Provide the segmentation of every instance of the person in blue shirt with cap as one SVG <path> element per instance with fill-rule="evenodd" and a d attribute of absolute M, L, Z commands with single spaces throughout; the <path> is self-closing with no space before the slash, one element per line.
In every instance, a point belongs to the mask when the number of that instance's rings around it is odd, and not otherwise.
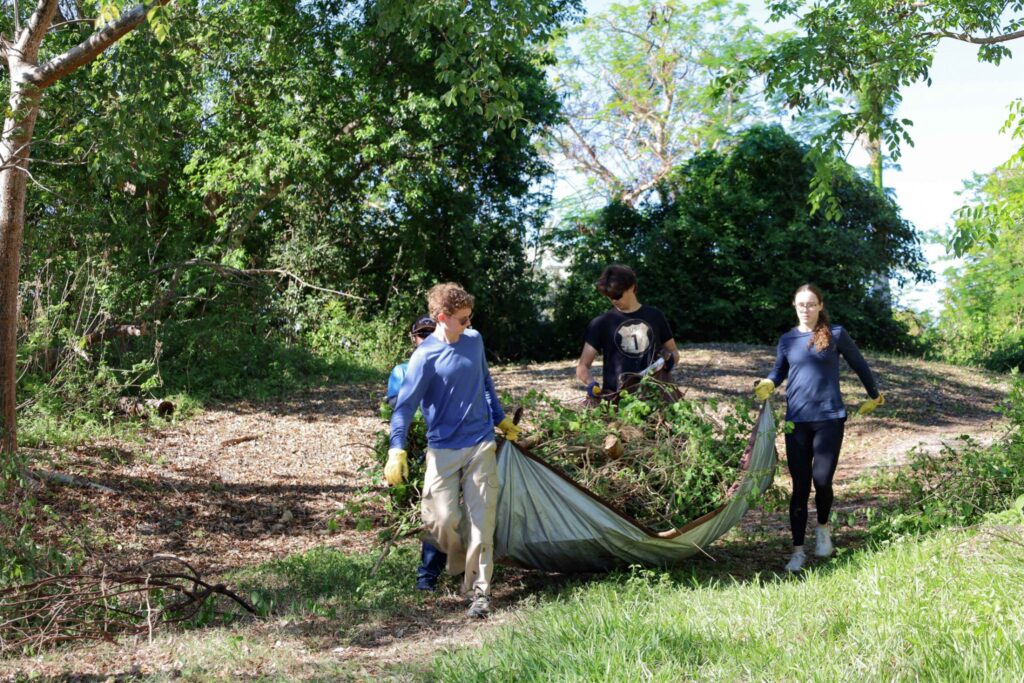
<path fill-rule="evenodd" d="M 436 591 L 438 581 L 447 561 L 447 555 L 423 539 L 421 547 L 421 562 L 417 570 L 416 589 L 426 591 Z M 409 361 L 395 365 L 389 376 L 385 400 L 392 409 L 396 406 L 399 391 L 408 371 Z M 436 323 L 430 316 L 425 315 L 416 319 L 411 325 L 410 336 L 414 350 L 436 330 Z"/>
<path fill-rule="evenodd" d="M 858 376 L 870 398 L 856 410 L 859 415 L 869 414 L 885 402 L 873 375 L 850 335 L 842 326 L 830 324 L 821 290 L 813 284 L 804 284 L 796 290 L 793 302 L 799 325 L 780 337 L 775 365 L 768 377 L 757 382 L 754 395 L 762 402 L 767 399 L 781 383 L 788 380 L 786 420 L 794 423 L 794 429 L 785 436 L 787 461 L 793 484 L 789 510 L 794 552 L 785 567 L 786 572 L 799 572 L 805 561 L 804 542 L 808 517 L 808 505 L 812 481 L 814 485 L 817 517 L 815 556 L 828 557 L 834 552 L 828 523 L 833 500 L 832 482 L 842 444 L 847 413 L 841 397 L 839 382 L 839 356 L 843 357 Z"/>

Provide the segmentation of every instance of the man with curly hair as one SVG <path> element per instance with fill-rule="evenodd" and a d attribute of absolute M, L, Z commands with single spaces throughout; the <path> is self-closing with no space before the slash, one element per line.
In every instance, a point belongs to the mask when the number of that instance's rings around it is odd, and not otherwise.
<path fill-rule="evenodd" d="M 494 529 L 499 485 L 496 466 L 494 427 L 501 429 L 509 440 L 515 441 L 520 430 L 502 411 L 487 364 L 481 335 L 470 327 L 475 299 L 455 282 L 433 286 L 427 296 L 429 315 L 437 322 L 435 331 L 414 351 L 392 415 L 389 456 L 384 475 L 392 486 L 408 477 L 405 437 L 416 408 L 420 406 L 427 426 L 426 470 L 422 494 L 421 510 L 428 540 L 448 555 L 447 569 L 453 576 L 463 572 L 463 592 L 471 601 L 468 616 L 482 619 L 490 614 L 490 582 L 493 570 Z M 459 528 L 465 514 L 469 530 L 468 544 L 464 544 Z M 465 505 L 465 513 L 460 504 L 460 493 Z"/>

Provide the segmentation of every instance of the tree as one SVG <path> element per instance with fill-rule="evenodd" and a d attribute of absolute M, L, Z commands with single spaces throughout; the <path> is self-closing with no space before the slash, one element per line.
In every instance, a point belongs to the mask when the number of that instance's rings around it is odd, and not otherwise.
<path fill-rule="evenodd" d="M 687 158 L 699 152 L 718 148 L 729 135 L 762 116 L 767 109 L 759 94 L 744 87 L 727 88 L 719 99 L 713 96 L 715 80 L 736 60 L 755 59 L 772 43 L 746 14 L 746 7 L 727 0 L 705 0 L 689 4 L 679 0 L 640 0 L 630 5 L 617 4 L 568 31 L 557 49 L 558 63 L 552 70 L 552 79 L 563 99 L 565 121 L 551 130 L 549 153 L 586 177 L 590 195 L 632 206 L 661 184 L 671 171 Z"/>
<path fill-rule="evenodd" d="M 51 56 L 41 49 L 48 35 L 68 24 L 87 21 L 81 16 L 64 17 L 59 0 L 39 0 L 24 25 L 17 4 L 13 7 L 13 39 L 0 42 L 0 55 L 6 64 L 10 79 L 8 105 L 0 147 L 0 459 L 16 453 L 16 335 L 18 312 L 18 283 L 24 227 L 24 212 L 27 187 L 30 176 L 29 163 L 34 129 L 45 90 L 78 69 L 90 63 L 119 40 L 158 12 L 169 0 L 135 4 L 121 13 L 113 3 L 101 7 L 101 17 L 111 17 L 99 29 L 70 48 Z"/>
<path fill-rule="evenodd" d="M 831 192 L 831 180 L 839 159 L 845 158 L 850 138 L 864 138 L 873 150 L 873 173 L 880 186 L 882 144 L 894 160 L 899 158 L 902 144 L 912 144 L 909 128 L 913 123 L 897 115 L 901 87 L 920 81 L 929 82 L 934 51 L 941 40 L 956 40 L 978 45 L 978 59 L 996 64 L 1012 55 L 1006 43 L 1024 37 L 1024 4 L 1017 0 L 984 0 L 972 3 L 949 0 L 926 2 L 877 2 L 873 0 L 829 0 L 811 3 L 800 0 L 775 0 L 769 3 L 775 21 L 792 16 L 803 33 L 782 43 L 765 58 L 750 59 L 746 66 L 765 76 L 768 92 L 782 97 L 792 109 L 820 108 L 835 93 L 843 93 L 859 104 L 837 115 L 827 130 L 814 138 L 812 157 L 817 165 L 811 204 L 817 209 L 824 200 L 826 211 L 833 213 L 839 208 Z M 953 240 L 952 247 L 959 252 L 970 245 L 971 239 Z"/>
<path fill-rule="evenodd" d="M 574 230 L 559 233 L 562 256 L 575 256 L 566 289 L 586 295 L 602 266 L 612 260 L 631 264 L 638 272 L 643 300 L 663 309 L 680 341 L 729 341 L 769 344 L 794 323 L 789 305 L 795 287 L 810 280 L 824 289 L 829 309 L 862 343 L 877 348 L 899 349 L 907 340 L 873 286 L 878 270 L 898 280 L 928 281 L 930 275 L 913 228 L 901 218 L 895 205 L 847 165 L 837 179 L 835 193 L 843 211 L 839 220 L 810 212 L 807 202 L 814 168 L 806 159 L 808 149 L 777 126 L 756 127 L 745 132 L 727 149 L 702 153 L 679 167 L 669 180 L 673 200 L 663 205 L 635 208 L 612 204 L 581 221 Z M 575 316 L 571 302 L 561 299 L 555 318 Z M 598 296 L 583 299 L 600 310 Z M 562 338 L 569 339 L 572 331 L 567 329 Z"/>
<path fill-rule="evenodd" d="M 944 355 L 954 361 L 981 364 L 1001 371 L 1024 367 L 1024 223 L 1018 220 L 1000 227 L 996 236 L 997 246 L 982 242 L 976 243 L 967 251 L 963 265 L 947 273 L 947 284 L 943 294 L 944 306 L 937 322 L 938 343 Z M 1019 216 L 1024 215 L 1024 169 L 1004 167 L 989 175 L 977 177 L 969 184 L 970 205 L 1002 205 Z M 955 230 L 967 233 L 975 228 L 967 224 L 973 219 L 966 215 L 961 217 Z"/>
<path fill-rule="evenodd" d="M 88 19 L 76 13 L 80 3 L 41 2 L 23 31 L 16 16 L 7 17 L 21 44 L 7 53 L 12 76 L 8 147 L 15 153 L 4 167 L 9 187 L 0 253 L 4 272 L 0 305 L 3 453 L 12 453 L 16 445 L 14 381 L 18 278 L 28 171 L 28 147 L 44 90 L 51 91 L 50 149 L 73 151 L 77 166 L 45 167 L 69 192 L 59 197 L 30 193 L 30 208 L 40 225 L 61 226 L 63 231 L 36 230 L 36 237 L 67 259 L 68 250 L 87 245 L 116 279 L 106 291 L 115 314 L 144 319 L 169 302 L 192 301 L 192 316 L 214 299 L 208 273 L 277 272 L 298 264 L 308 273 L 345 278 L 378 268 L 395 280 L 407 265 L 398 244 L 422 229 L 415 216 L 440 230 L 437 214 L 456 206 L 459 230 L 471 235 L 472 225 L 509 226 L 496 218 L 521 201 L 523 223 L 538 204 L 530 190 L 533 174 L 543 170 L 528 150 L 531 128 L 555 110 L 550 95 L 536 88 L 543 58 L 534 48 L 578 8 L 578 1 L 511 0 L 479 4 L 385 0 L 354 5 L 343 0 L 186 2 L 180 23 L 189 23 L 179 42 L 163 51 L 121 43 L 115 60 L 94 61 L 157 5 L 139 4 L 124 9 L 94 34 L 80 34 Z M 366 260 L 350 259 L 351 268 L 335 268 L 346 259 L 345 243 L 378 250 Z M 421 233 L 419 241 L 458 254 L 448 243 Z M 478 201 L 467 201 L 466 178 L 485 191 Z M 389 292 L 384 276 L 367 278 L 376 292 Z M 76 222 L 76 211 L 88 211 L 88 223 Z"/>

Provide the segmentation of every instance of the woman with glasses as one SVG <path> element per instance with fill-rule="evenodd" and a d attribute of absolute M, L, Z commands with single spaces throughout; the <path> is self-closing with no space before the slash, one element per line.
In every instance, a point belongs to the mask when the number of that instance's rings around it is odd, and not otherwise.
<path fill-rule="evenodd" d="M 597 290 L 611 302 L 612 308 L 589 322 L 585 335 L 585 343 L 576 368 L 576 376 L 587 388 L 588 396 L 596 398 L 619 390 L 620 376 L 624 373 L 638 373 L 651 365 L 664 353 L 666 360 L 661 379 L 669 380 L 671 370 L 678 359 L 678 353 L 671 329 L 664 315 L 655 307 L 641 304 L 638 299 L 638 282 L 634 271 L 627 266 L 614 264 L 605 268 L 597 283 Z M 603 357 L 602 379 L 600 383 L 592 377 L 591 367 L 599 352 Z"/>
<path fill-rule="evenodd" d="M 786 420 L 794 424 L 794 429 L 785 436 L 788 467 L 792 480 L 792 492 L 789 509 L 794 552 L 785 567 L 786 572 L 799 572 L 805 561 L 804 542 L 808 517 L 808 505 L 812 481 L 814 486 L 817 518 L 815 556 L 828 557 L 834 552 L 828 523 L 833 500 L 832 482 L 842 444 L 847 413 L 841 397 L 839 383 L 839 356 L 843 357 L 858 376 L 870 399 L 861 404 L 857 413 L 865 416 L 884 402 L 871 371 L 848 332 L 842 326 L 830 324 L 821 289 L 811 284 L 804 284 L 796 290 L 793 302 L 799 325 L 783 335 L 778 342 L 776 363 L 770 374 L 755 385 L 755 395 L 760 401 L 766 400 L 780 383 L 788 380 Z"/>
<path fill-rule="evenodd" d="M 429 313 L 436 322 L 436 330 L 414 350 L 392 414 L 389 455 L 384 477 L 394 486 L 409 476 L 405 443 L 407 430 L 417 407 L 421 407 L 427 428 L 426 470 L 421 499 L 421 513 L 429 542 L 447 554 L 447 569 L 453 576 L 463 572 L 463 592 L 470 601 L 469 617 L 484 618 L 490 613 L 490 582 L 492 573 L 496 506 L 499 487 L 496 464 L 494 426 L 502 430 L 508 440 L 515 441 L 520 430 L 502 411 L 486 362 L 481 334 L 469 328 L 473 313 L 474 298 L 457 284 L 449 283 L 433 286 L 427 296 Z M 463 518 L 460 495 L 465 504 L 470 540 L 465 546 L 459 528 Z"/>

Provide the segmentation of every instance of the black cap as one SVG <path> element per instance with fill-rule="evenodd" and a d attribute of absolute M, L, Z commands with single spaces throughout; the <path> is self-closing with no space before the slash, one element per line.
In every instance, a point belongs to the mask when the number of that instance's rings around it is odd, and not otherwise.
<path fill-rule="evenodd" d="M 422 316 L 413 323 L 411 327 L 411 332 L 414 336 L 418 333 L 432 333 L 436 328 L 436 324 L 434 320 L 428 316 Z"/>

